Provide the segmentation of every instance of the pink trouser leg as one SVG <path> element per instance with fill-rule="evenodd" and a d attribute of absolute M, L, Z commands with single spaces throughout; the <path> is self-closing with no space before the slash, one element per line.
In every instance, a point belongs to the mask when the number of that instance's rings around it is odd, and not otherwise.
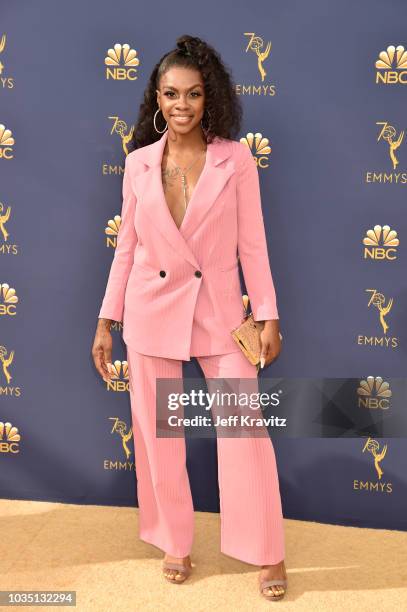
<path fill-rule="evenodd" d="M 137 491 L 139 506 L 139 538 L 158 547 L 170 555 L 177 557 L 185 557 L 190 554 L 193 542 L 194 520 L 194 510 L 186 464 L 185 438 L 156 438 L 156 378 L 182 378 L 182 361 L 144 355 L 127 347 L 127 357 L 129 372 L 129 382 L 135 453 L 137 484 Z"/>
<path fill-rule="evenodd" d="M 221 520 L 221 552 L 245 562 L 257 565 L 270 565 L 279 563 L 285 556 L 285 550 L 282 509 L 274 448 L 270 437 L 250 437 L 248 432 L 245 437 L 221 437 L 218 432 L 217 438 L 218 460 L 218 475 L 220 494 Z M 258 393 L 257 369 L 249 363 L 241 351 L 222 355 L 197 357 L 206 378 L 250 378 L 255 379 L 241 385 L 241 392 Z M 216 382 L 213 386 L 209 380 L 208 389 L 209 393 L 215 388 Z"/>
<path fill-rule="evenodd" d="M 184 557 L 190 554 L 193 540 L 194 520 L 194 511 L 186 464 L 185 438 L 156 438 L 156 378 L 182 378 L 182 361 L 142 355 L 127 346 L 127 357 L 129 368 L 129 382 L 134 439 L 139 508 L 139 534 L 141 539 L 158 547 L 172 556 Z M 275 564 L 285 558 L 283 520 L 277 469 L 273 445 L 269 437 L 224 437 L 217 435 L 218 460 L 218 475 L 221 510 L 221 549 L 223 553 L 248 563 L 258 565 Z M 243 384 L 242 391 L 257 391 L 257 371 L 240 351 L 222 355 L 197 357 L 206 379 L 222 377 L 254 379 L 249 389 Z M 208 381 L 208 392 L 212 391 L 212 384 Z"/>

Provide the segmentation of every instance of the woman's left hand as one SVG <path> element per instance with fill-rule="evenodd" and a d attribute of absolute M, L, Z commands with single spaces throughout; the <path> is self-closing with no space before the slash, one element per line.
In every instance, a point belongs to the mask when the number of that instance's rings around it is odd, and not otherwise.
<path fill-rule="evenodd" d="M 281 341 L 279 329 L 279 318 L 274 320 L 266 320 L 264 323 L 264 327 L 260 335 L 261 345 L 261 352 L 260 367 L 263 368 L 269 365 L 279 356 L 281 349 Z"/>

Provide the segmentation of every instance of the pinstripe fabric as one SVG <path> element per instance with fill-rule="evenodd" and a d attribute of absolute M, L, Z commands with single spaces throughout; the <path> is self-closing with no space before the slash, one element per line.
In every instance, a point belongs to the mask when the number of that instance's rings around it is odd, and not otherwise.
<path fill-rule="evenodd" d="M 137 482 L 137 493 L 139 505 L 139 534 L 141 539 L 158 547 L 175 557 L 186 557 L 191 549 L 193 538 L 193 505 L 187 471 L 185 465 L 186 459 L 185 440 L 181 438 L 156 438 L 155 420 L 156 378 L 182 378 L 182 361 L 143 355 L 127 348 L 127 356 L 134 441 Z"/>
<path fill-rule="evenodd" d="M 154 545 L 173 556 L 184 557 L 191 553 L 194 527 L 193 505 L 186 466 L 185 438 L 155 438 L 156 396 L 156 378 L 178 378 L 182 392 L 182 361 L 140 354 L 128 346 L 129 382 L 134 438 L 139 507 L 139 535 L 142 540 Z M 218 474 L 221 514 L 221 552 L 245 562 L 257 565 L 274 564 L 284 559 L 284 542 L 283 519 L 277 469 L 273 445 L 269 437 L 226 438 L 217 436 Z M 232 353 L 197 357 L 210 389 L 211 382 L 208 378 L 226 377 L 253 379 L 253 390 L 258 389 L 256 368 L 250 364 L 240 351 Z"/>
<path fill-rule="evenodd" d="M 249 148 L 238 141 L 219 138 L 208 144 L 205 165 L 194 189 L 181 226 L 177 228 L 166 203 L 162 184 L 161 163 L 167 136 L 166 131 L 158 141 L 134 151 L 126 157 L 120 230 L 99 317 L 123 321 L 123 337 L 127 345 L 142 354 L 189 361 L 190 356 L 221 354 L 241 351 L 229 333 L 242 322 L 242 299 L 238 268 L 238 254 L 255 320 L 278 319 L 275 290 L 270 268 L 261 204 L 258 170 Z"/>

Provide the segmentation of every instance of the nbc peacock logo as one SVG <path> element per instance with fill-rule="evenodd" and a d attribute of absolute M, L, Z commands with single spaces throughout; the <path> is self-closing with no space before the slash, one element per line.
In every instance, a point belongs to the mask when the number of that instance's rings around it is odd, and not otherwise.
<path fill-rule="evenodd" d="M 112 376 L 112 380 L 106 382 L 106 389 L 109 391 L 113 391 L 120 392 L 129 391 L 128 362 L 125 360 L 121 361 L 116 359 L 111 365 Z"/>
<path fill-rule="evenodd" d="M 17 295 L 15 289 L 11 287 L 6 283 L 0 283 L 0 316 L 6 316 L 4 315 L 14 316 L 17 314 L 16 309 L 16 305 L 19 300 Z"/>
<path fill-rule="evenodd" d="M 390 408 L 390 399 L 392 396 L 392 392 L 389 383 L 383 380 L 383 378 L 379 376 L 375 377 L 373 376 L 369 376 L 364 379 L 360 380 L 357 390 L 358 402 L 358 407 L 361 408 L 387 410 Z"/>
<path fill-rule="evenodd" d="M 0 159 L 10 160 L 14 157 L 13 152 L 13 147 L 15 143 L 11 130 L 6 128 L 4 124 L 0 124 Z"/>
<path fill-rule="evenodd" d="M 4 422 L 0 421 L 0 453 L 6 454 L 7 453 L 17 454 L 20 451 L 19 444 L 21 440 L 21 436 L 17 427 L 12 425 L 12 423 L 8 422 Z"/>
<path fill-rule="evenodd" d="M 105 75 L 107 80 L 129 80 L 133 81 L 138 78 L 137 71 L 140 61 L 137 55 L 137 51 L 126 44 L 122 44 L 116 43 L 112 48 L 108 49 L 105 59 L 106 71 Z"/>
<path fill-rule="evenodd" d="M 117 238 L 121 224 L 121 216 L 116 214 L 113 219 L 109 219 L 106 227 L 105 228 L 105 244 L 107 248 L 115 248 L 117 243 Z"/>
<path fill-rule="evenodd" d="M 264 137 L 260 132 L 254 134 L 249 132 L 245 137 L 240 138 L 240 142 L 248 146 L 256 162 L 257 166 L 261 168 L 265 168 L 269 167 L 269 158 L 272 150 L 268 138 Z"/>
<path fill-rule="evenodd" d="M 376 75 L 376 84 L 384 84 L 388 85 L 397 84 L 407 84 L 407 52 L 402 44 L 396 47 L 393 45 L 389 45 L 386 50 L 379 52 L 379 59 L 374 63 L 377 70 Z"/>
<path fill-rule="evenodd" d="M 368 229 L 364 238 L 363 239 L 363 244 L 365 247 L 363 253 L 364 259 L 379 260 L 387 260 L 391 261 L 397 259 L 397 248 L 399 245 L 399 239 L 396 231 L 391 229 L 388 225 L 375 225 L 373 229 Z"/>

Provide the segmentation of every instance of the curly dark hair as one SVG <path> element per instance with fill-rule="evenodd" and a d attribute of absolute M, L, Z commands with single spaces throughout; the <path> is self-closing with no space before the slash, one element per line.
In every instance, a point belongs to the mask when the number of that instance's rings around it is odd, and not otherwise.
<path fill-rule="evenodd" d="M 176 39 L 177 47 L 163 55 L 155 66 L 153 70 L 144 93 L 144 98 L 139 108 L 139 112 L 132 139 L 129 144 L 129 150 L 133 150 L 152 143 L 160 138 L 161 134 L 156 131 L 153 124 L 153 117 L 158 108 L 156 96 L 156 91 L 159 87 L 161 76 L 173 66 L 181 66 L 199 70 L 204 81 L 205 101 L 205 110 L 202 120 L 206 142 L 210 144 L 216 136 L 231 139 L 239 133 L 242 119 L 242 108 L 240 100 L 235 91 L 231 75 L 228 68 L 222 61 L 217 51 L 211 46 L 199 38 L 184 34 Z"/>

